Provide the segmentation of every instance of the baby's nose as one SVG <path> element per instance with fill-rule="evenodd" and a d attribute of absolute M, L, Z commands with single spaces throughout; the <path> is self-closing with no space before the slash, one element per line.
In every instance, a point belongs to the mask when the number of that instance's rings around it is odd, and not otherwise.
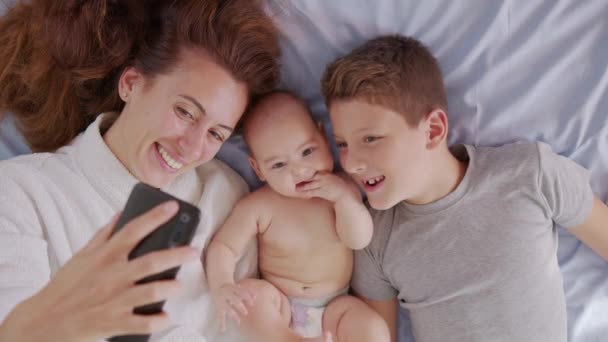
<path fill-rule="evenodd" d="M 308 166 L 302 165 L 304 166 L 299 166 L 295 168 L 293 173 L 294 177 L 300 180 L 304 180 L 309 179 L 313 177 L 315 172 L 314 169 Z"/>

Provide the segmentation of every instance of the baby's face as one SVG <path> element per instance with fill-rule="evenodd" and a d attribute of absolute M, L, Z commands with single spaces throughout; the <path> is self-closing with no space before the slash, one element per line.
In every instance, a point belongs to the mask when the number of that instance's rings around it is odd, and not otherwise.
<path fill-rule="evenodd" d="M 249 139 L 249 144 L 252 151 L 252 165 L 258 176 L 264 181 L 275 191 L 287 197 L 303 197 L 301 193 L 296 190 L 297 184 L 303 184 L 311 180 L 318 171 L 333 171 L 333 159 L 326 140 L 321 129 L 315 124 L 306 111 L 301 112 L 291 112 L 258 128 Z"/>

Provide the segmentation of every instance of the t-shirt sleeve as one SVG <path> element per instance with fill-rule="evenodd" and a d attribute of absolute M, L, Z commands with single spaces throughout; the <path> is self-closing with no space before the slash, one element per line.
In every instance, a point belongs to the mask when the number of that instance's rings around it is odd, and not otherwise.
<path fill-rule="evenodd" d="M 355 251 L 354 267 L 351 285 L 356 294 L 371 300 L 382 301 L 391 299 L 397 296 L 398 292 L 391 284 L 388 278 L 383 271 L 383 258 L 384 250 L 388 237 L 383 236 L 382 231 L 386 232 L 390 232 L 390 227 L 378 227 L 383 223 L 374 220 L 375 230 L 374 237 L 368 247 L 364 249 Z"/>
<path fill-rule="evenodd" d="M 540 143 L 538 145 L 540 165 L 539 180 L 539 188 L 554 221 L 561 226 L 568 228 L 573 228 L 583 223 L 590 214 L 592 209 L 594 196 L 590 184 L 590 172 L 573 161 L 567 158 L 554 153 L 548 144 Z"/>

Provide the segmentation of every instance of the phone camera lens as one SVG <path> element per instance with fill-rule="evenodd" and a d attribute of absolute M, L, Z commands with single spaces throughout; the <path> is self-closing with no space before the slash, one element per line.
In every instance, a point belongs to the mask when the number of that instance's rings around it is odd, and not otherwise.
<path fill-rule="evenodd" d="M 187 213 L 181 213 L 180 217 L 180 221 L 183 223 L 188 223 L 190 220 L 191 219 L 189 214 Z"/>
<path fill-rule="evenodd" d="M 176 243 L 182 242 L 184 235 L 184 233 L 183 226 L 178 226 L 174 231 L 171 237 L 171 240 Z"/>

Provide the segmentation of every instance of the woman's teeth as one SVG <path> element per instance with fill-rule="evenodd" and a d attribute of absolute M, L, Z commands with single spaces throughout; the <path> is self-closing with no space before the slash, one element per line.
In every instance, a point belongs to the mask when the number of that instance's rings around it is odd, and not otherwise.
<path fill-rule="evenodd" d="M 173 159 L 169 154 L 162 146 L 158 145 L 158 149 L 159 153 L 163 159 L 172 169 L 177 170 L 181 169 L 184 165 L 180 163 Z"/>

